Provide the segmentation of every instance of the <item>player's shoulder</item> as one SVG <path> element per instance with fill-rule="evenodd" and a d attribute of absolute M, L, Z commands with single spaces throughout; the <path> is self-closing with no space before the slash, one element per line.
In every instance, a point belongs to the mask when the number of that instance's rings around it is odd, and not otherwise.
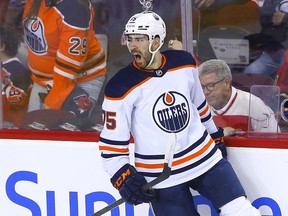
<path fill-rule="evenodd" d="M 26 69 L 22 63 L 16 58 L 12 58 L 9 62 L 5 63 L 3 63 L 3 66 L 8 72 L 13 73 L 24 73 L 29 69 Z"/>
<path fill-rule="evenodd" d="M 82 28 L 88 28 L 89 26 L 90 21 L 91 17 L 90 6 L 89 0 L 81 0 L 83 1 L 75 0 L 62 0 L 62 1 L 58 3 L 55 7 L 61 15 L 66 23 L 70 25 Z"/>
<path fill-rule="evenodd" d="M 105 87 L 105 96 L 112 98 L 121 98 L 129 92 L 136 86 L 146 78 L 144 77 L 138 76 L 135 72 L 131 63 L 128 66 L 122 69 L 113 76 L 108 82 Z"/>
<path fill-rule="evenodd" d="M 167 50 L 161 53 L 166 57 L 167 61 L 171 66 L 175 67 L 187 65 L 191 65 L 196 66 L 196 61 L 194 57 L 193 57 L 191 53 L 183 50 Z"/>
<path fill-rule="evenodd" d="M 250 92 L 245 91 L 241 89 L 234 87 L 235 88 L 238 95 L 247 96 L 245 97 L 250 97 Z"/>
<path fill-rule="evenodd" d="M 248 102 L 249 104 L 250 100 L 253 100 L 255 102 L 260 102 L 261 104 L 262 100 L 262 99 L 255 95 L 250 93 L 251 92 L 249 92 L 236 88 L 237 96 L 238 100 L 241 100 L 241 102 Z"/>

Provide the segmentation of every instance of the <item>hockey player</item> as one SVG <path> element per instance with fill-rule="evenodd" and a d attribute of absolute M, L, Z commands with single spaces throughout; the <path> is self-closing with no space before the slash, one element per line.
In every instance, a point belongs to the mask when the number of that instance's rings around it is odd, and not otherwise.
<path fill-rule="evenodd" d="M 27 111 L 29 97 L 31 89 L 31 84 L 32 82 L 30 77 L 31 75 L 30 71 L 26 68 L 24 66 L 16 56 L 20 47 L 21 37 L 16 29 L 5 26 L 0 26 L 0 58 L 2 61 L 2 89 L 4 114 L 3 115 L 4 121 L 8 123 L 9 127 L 19 127 L 23 117 L 26 115 Z"/>
<path fill-rule="evenodd" d="M 101 46 L 100 42 L 96 37 L 93 27 L 94 13 L 93 8 L 89 0 L 80 1 L 78 0 L 27 0 L 23 16 L 23 23 L 25 38 L 29 48 L 28 55 L 29 66 L 32 71 L 32 78 L 34 83 L 29 103 L 29 111 L 37 110 L 41 109 L 41 101 L 39 97 L 39 93 L 47 93 L 47 85 L 53 86 L 44 101 L 44 108 L 60 109 L 65 100 L 72 91 L 75 85 L 78 85 L 88 92 L 92 99 L 97 100 L 105 78 L 106 70 L 106 65 L 105 54 Z"/>
<path fill-rule="evenodd" d="M 160 49 L 164 42 L 166 31 L 165 24 L 160 16 L 150 11 L 137 14 L 131 17 L 125 27 L 125 33 L 128 50 L 134 56 L 134 61 L 126 67 L 120 70 L 107 84 L 105 91 L 105 98 L 102 105 L 104 117 L 104 128 L 100 136 L 99 146 L 104 168 L 111 177 L 112 184 L 119 192 L 126 202 L 136 205 L 145 202 L 150 202 L 155 216 L 190 216 L 199 215 L 193 204 L 193 198 L 189 188 L 194 189 L 212 201 L 216 209 L 220 210 L 222 216 L 260 216 L 259 212 L 250 203 L 233 169 L 227 160 L 223 137 L 223 131 L 217 129 L 211 117 L 210 111 L 201 87 L 195 62 L 192 56 L 189 52 L 178 50 L 171 50 L 160 53 Z M 162 171 L 167 133 L 177 133 L 177 142 L 173 162 L 172 172 L 169 178 L 155 186 L 153 190 L 143 191 L 142 186 L 159 175 Z M 129 149 L 130 133 L 132 134 L 135 144 L 135 161 L 134 165 L 129 159 Z"/>

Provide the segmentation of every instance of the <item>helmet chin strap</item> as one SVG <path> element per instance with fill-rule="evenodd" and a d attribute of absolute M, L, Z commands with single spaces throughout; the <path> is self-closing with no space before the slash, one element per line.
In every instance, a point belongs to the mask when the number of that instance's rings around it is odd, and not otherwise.
<path fill-rule="evenodd" d="M 131 49 L 129 47 L 129 43 L 127 39 L 126 41 L 126 45 L 128 49 L 128 50 L 131 54 Z"/>
<path fill-rule="evenodd" d="M 163 43 L 159 44 L 158 48 L 154 51 L 151 50 L 153 42 L 153 40 L 149 40 L 149 51 L 152 55 L 150 61 L 146 67 L 145 68 L 149 67 L 152 63 L 155 57 L 156 52 L 161 48 L 162 44 Z M 129 43 L 130 42 L 126 41 L 126 45 L 130 53 L 131 53 L 131 49 L 129 47 Z"/>
<path fill-rule="evenodd" d="M 146 68 L 150 66 L 152 63 L 155 57 L 156 52 L 161 48 L 162 44 L 159 44 L 158 48 L 154 51 L 151 50 L 152 46 L 153 40 L 150 40 L 149 43 L 149 52 L 152 54 L 151 59 L 147 66 L 146 67 Z"/>

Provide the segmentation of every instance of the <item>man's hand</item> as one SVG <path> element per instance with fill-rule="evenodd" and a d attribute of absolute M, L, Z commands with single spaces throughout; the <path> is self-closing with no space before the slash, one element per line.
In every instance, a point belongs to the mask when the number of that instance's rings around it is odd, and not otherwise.
<path fill-rule="evenodd" d="M 219 127 L 217 132 L 216 132 L 212 134 L 211 135 L 211 136 L 214 140 L 215 143 L 218 148 L 219 149 L 221 150 L 223 158 L 227 158 L 227 153 L 226 146 L 224 141 L 224 137 L 223 128 Z"/>
<path fill-rule="evenodd" d="M 129 164 L 125 164 L 121 169 L 117 171 L 111 179 L 111 182 L 116 189 L 118 189 L 120 194 L 125 201 L 131 204 L 136 205 L 143 203 L 149 203 L 155 196 L 155 194 L 153 190 L 145 191 L 142 190 L 142 188 L 147 182 L 144 176 L 140 175 L 134 167 Z"/>
<path fill-rule="evenodd" d="M 272 18 L 272 21 L 273 25 L 279 26 L 281 23 L 285 15 L 285 13 L 283 12 L 277 11 L 279 12 L 275 12 Z"/>
<path fill-rule="evenodd" d="M 174 40 L 170 39 L 172 40 L 169 40 L 168 44 L 168 48 L 170 49 L 177 50 L 182 50 L 183 49 L 182 42 L 176 39 Z"/>

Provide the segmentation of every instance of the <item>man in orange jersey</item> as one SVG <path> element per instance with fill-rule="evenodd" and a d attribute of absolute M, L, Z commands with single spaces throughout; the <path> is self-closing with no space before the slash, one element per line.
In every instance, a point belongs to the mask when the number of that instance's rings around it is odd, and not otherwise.
<path fill-rule="evenodd" d="M 93 8 L 89 0 L 85 0 L 81 1 L 77 0 L 27 0 L 23 16 L 24 37 L 28 47 L 28 60 L 29 66 L 32 72 L 32 79 L 34 82 L 29 103 L 28 111 L 38 110 L 42 108 L 51 109 L 61 109 L 65 100 L 77 85 L 81 87 L 90 95 L 90 99 L 97 101 L 102 86 L 105 79 L 106 69 L 106 65 L 105 54 L 101 46 L 100 42 L 95 35 L 93 27 L 94 13 Z M 39 97 L 39 93 L 47 94 L 43 104 Z M 51 90 L 47 91 L 48 86 L 52 86 Z"/>

